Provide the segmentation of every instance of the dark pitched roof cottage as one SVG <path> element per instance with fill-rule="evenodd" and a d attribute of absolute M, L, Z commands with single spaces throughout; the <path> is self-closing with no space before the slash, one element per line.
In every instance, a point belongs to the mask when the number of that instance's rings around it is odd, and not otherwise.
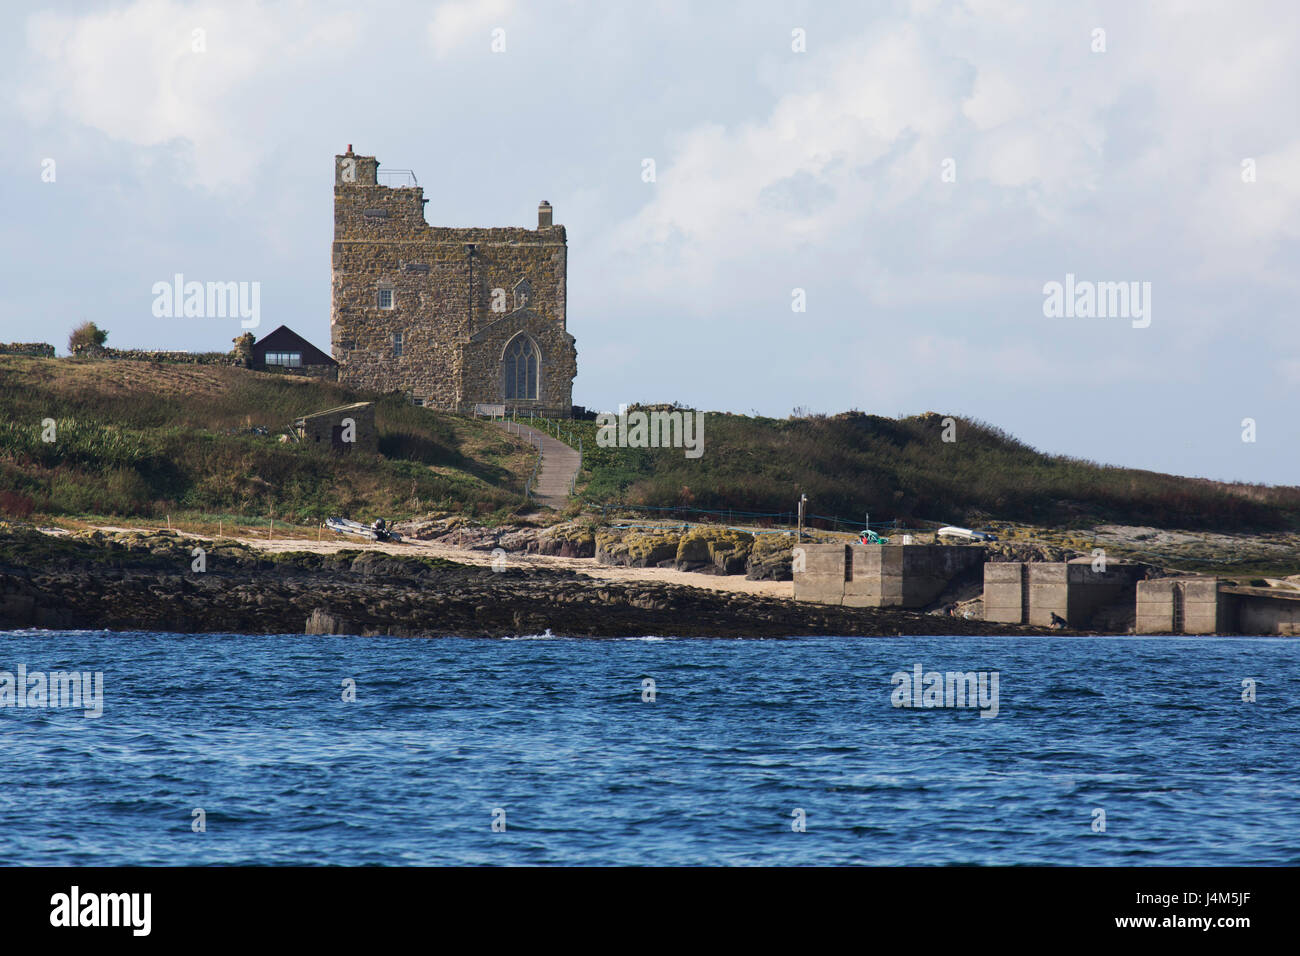
<path fill-rule="evenodd" d="M 337 364 L 334 359 L 286 326 L 282 325 L 259 340 L 252 347 L 251 367 L 258 370 L 271 370 L 321 366 L 336 368 Z"/>

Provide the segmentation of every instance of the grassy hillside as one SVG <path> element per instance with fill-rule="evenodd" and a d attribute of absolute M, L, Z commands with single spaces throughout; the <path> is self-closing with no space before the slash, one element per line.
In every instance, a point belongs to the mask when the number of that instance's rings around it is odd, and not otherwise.
<path fill-rule="evenodd" d="M 1228 484 L 1101 465 L 1077 459 L 1044 455 L 987 424 L 957 419 L 955 442 L 943 442 L 943 416 L 932 414 L 897 420 L 856 413 L 777 420 L 715 413 L 706 415 L 704 455 L 695 461 L 684 457 L 683 450 L 598 448 L 595 422 L 574 424 L 583 441 L 587 500 L 656 506 L 789 512 L 802 492 L 809 495 L 812 512 L 855 519 L 870 510 L 873 519 L 923 519 L 955 523 L 978 523 L 993 519 L 1070 527 L 1106 522 L 1200 529 L 1245 530 L 1288 530 L 1300 528 L 1300 488 Z"/>
<path fill-rule="evenodd" d="M 414 407 L 395 394 L 375 399 L 381 455 L 336 457 L 321 449 L 277 441 L 287 424 L 304 413 L 370 397 L 331 383 L 223 367 L 140 362 L 0 357 L 0 515 L 243 516 L 310 523 L 332 513 L 399 518 L 436 509 L 502 517 L 524 508 L 523 487 L 536 459 L 527 446 L 490 423 Z M 896 420 L 857 413 L 778 419 L 709 413 L 706 417 L 703 457 L 688 460 L 681 449 L 599 448 L 595 422 L 565 422 L 564 428 L 583 440 L 582 498 L 589 503 L 789 513 L 802 492 L 809 496 L 811 513 L 857 520 L 868 510 L 874 520 L 976 524 L 997 520 L 1072 529 L 1107 522 L 1200 530 L 1253 531 L 1300 529 L 1300 488 L 1226 484 L 1113 467 L 1041 453 L 987 425 L 958 419 L 955 442 L 943 442 L 943 417 L 934 414 Z M 41 421 L 56 420 L 58 442 L 41 442 Z"/>
<path fill-rule="evenodd" d="M 87 515 L 222 514 L 264 516 L 307 522 L 335 513 L 394 517 L 437 509 L 484 513 L 513 511 L 523 502 L 523 483 L 533 467 L 534 456 L 525 445 L 490 424 L 413 407 L 394 394 L 376 400 L 380 456 L 333 456 L 314 447 L 278 442 L 287 424 L 305 413 L 368 398 L 336 384 L 233 368 L 125 361 L 51 360 L 0 357 L 0 511 L 21 517 L 28 513 Z M 58 442 L 41 441 L 41 421 L 55 419 Z M 267 427 L 268 435 L 252 433 L 258 425 Z"/>

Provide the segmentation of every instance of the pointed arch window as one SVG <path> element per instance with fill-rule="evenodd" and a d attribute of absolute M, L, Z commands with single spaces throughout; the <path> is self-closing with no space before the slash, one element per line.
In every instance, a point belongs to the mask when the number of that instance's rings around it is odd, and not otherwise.
<path fill-rule="evenodd" d="M 518 335 L 507 346 L 504 356 L 504 397 L 509 400 L 536 400 L 539 396 L 540 366 L 540 352 L 532 339 L 525 335 Z"/>

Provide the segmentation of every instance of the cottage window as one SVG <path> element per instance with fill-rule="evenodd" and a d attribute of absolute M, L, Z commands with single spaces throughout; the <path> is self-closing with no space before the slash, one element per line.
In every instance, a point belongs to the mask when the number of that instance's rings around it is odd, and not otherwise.
<path fill-rule="evenodd" d="M 534 342 L 525 335 L 518 335 L 507 347 L 504 357 L 504 395 L 505 399 L 524 400 L 535 400 L 539 398 L 540 354 Z"/>
<path fill-rule="evenodd" d="M 270 352 L 268 351 L 265 356 L 265 363 L 269 365 L 291 367 L 301 367 L 302 363 L 302 352 Z"/>
<path fill-rule="evenodd" d="M 403 353 L 403 333 L 399 331 L 392 334 L 392 345 L 394 357 L 401 357 Z"/>
<path fill-rule="evenodd" d="M 394 308 L 394 291 L 390 288 L 380 288 L 377 293 L 377 306 L 382 309 L 390 309 Z"/>

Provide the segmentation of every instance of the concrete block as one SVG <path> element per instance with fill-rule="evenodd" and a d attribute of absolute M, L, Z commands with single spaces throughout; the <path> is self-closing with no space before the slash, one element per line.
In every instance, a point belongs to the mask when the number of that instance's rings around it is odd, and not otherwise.
<path fill-rule="evenodd" d="M 1136 628 L 1139 633 L 1159 634 L 1163 633 L 1204 634 L 1224 633 L 1228 630 L 1224 606 L 1220 598 L 1218 581 L 1214 577 L 1173 577 L 1136 582 L 1135 594 L 1137 612 Z M 1181 612 L 1182 626 L 1176 629 L 1175 624 Z"/>
<path fill-rule="evenodd" d="M 794 570 L 793 575 L 794 599 L 825 604 L 844 604 L 846 564 L 846 548 L 841 545 L 826 545 L 804 544 L 799 546 L 803 551 L 803 570 Z"/>
<path fill-rule="evenodd" d="M 795 599 L 869 607 L 893 606 L 920 607 L 933 602 L 956 576 L 979 566 L 985 559 L 984 548 L 952 546 L 912 545 L 805 545 L 804 572 L 795 572 Z"/>

